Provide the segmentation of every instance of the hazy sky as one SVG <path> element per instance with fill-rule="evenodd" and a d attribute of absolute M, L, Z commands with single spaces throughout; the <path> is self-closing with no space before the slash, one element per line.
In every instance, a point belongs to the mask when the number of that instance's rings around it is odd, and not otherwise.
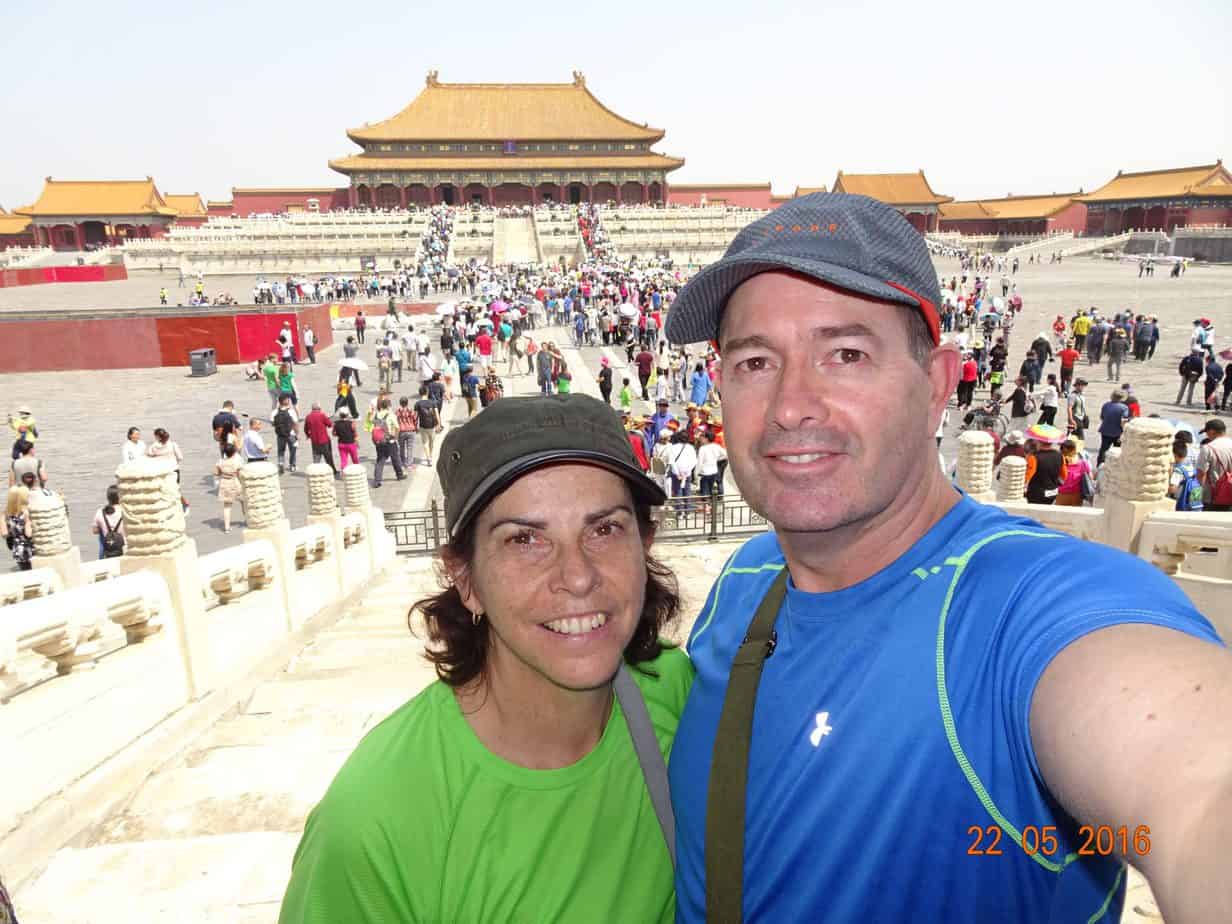
<path fill-rule="evenodd" d="M 552 3 L 471 0 L 464 2 L 197 0 L 48 0 L 34 5 L 7 0 L 0 16 L 6 63 L 0 111 L 6 142 L 0 149 L 0 205 L 11 208 L 34 201 L 47 174 L 61 179 L 154 177 L 163 192 L 199 192 L 207 198 L 228 199 L 231 186 L 346 185 L 325 161 L 357 151 L 345 129 L 392 116 L 421 90 L 427 70 L 438 69 L 442 82 L 568 82 L 577 68 L 602 102 L 628 118 L 667 130 L 656 149 L 688 160 L 670 179 L 675 182 L 771 181 L 777 191 L 833 182 L 836 172 L 925 171 L 935 190 L 958 198 L 1093 189 L 1117 172 L 1231 160 L 1232 6 L 1227 0 L 1179 0 L 1169 4 L 1080 0 L 1007 3 L 821 2 L 698 0 Z"/>

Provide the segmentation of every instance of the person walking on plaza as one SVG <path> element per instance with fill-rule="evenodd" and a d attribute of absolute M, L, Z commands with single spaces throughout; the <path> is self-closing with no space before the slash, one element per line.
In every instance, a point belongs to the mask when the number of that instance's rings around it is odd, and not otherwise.
<path fill-rule="evenodd" d="M 233 401 L 225 400 L 220 409 L 213 417 L 211 421 L 211 427 L 215 442 L 219 444 L 220 457 L 224 455 L 223 450 L 227 445 L 231 445 L 238 449 L 240 444 L 240 438 L 241 422 L 234 409 Z"/>
<path fill-rule="evenodd" d="M 283 397 L 288 398 L 294 406 L 298 404 L 298 392 L 295 383 L 295 374 L 291 362 L 283 362 L 279 368 L 278 383 L 280 404 Z"/>
<path fill-rule="evenodd" d="M 655 356 L 645 344 L 641 344 L 639 349 L 633 361 L 637 368 L 637 374 L 641 389 L 641 399 L 649 402 L 650 396 L 648 390 L 648 385 L 652 371 L 655 365 Z"/>
<path fill-rule="evenodd" d="M 1085 430 L 1091 425 L 1087 410 L 1084 390 L 1088 383 L 1085 379 L 1078 378 L 1073 384 L 1067 402 L 1067 426 L 1070 433 L 1078 439 L 1085 439 Z"/>
<path fill-rule="evenodd" d="M 1072 342 L 1067 342 L 1065 346 L 1057 355 L 1060 366 L 1060 387 L 1062 395 L 1068 395 L 1073 377 L 1076 363 L 1081 354 Z"/>
<path fill-rule="evenodd" d="M 1089 365 L 1097 365 L 1102 357 L 1106 338 L 1109 334 L 1110 326 L 1103 319 L 1093 319 L 1086 340 L 1086 347 Z"/>
<path fill-rule="evenodd" d="M 418 428 L 418 417 L 408 398 L 404 396 L 399 399 L 399 405 L 396 411 L 398 454 L 404 469 L 413 465 L 415 460 L 414 451 L 415 439 Z"/>
<path fill-rule="evenodd" d="M 118 485 L 110 485 L 106 492 L 106 504 L 97 510 L 90 530 L 98 537 L 98 559 L 122 556 L 126 542 L 126 538 L 123 515 L 119 509 L 120 499 Z"/>
<path fill-rule="evenodd" d="M 274 415 L 273 424 L 275 432 L 279 475 L 285 472 L 284 461 L 285 457 L 291 472 L 296 472 L 298 433 L 298 417 L 289 396 L 280 397 L 280 406 L 278 412 Z"/>
<path fill-rule="evenodd" d="M 306 324 L 302 328 L 301 338 L 310 364 L 316 364 L 315 348 L 316 346 L 316 336 L 312 327 Z"/>
<path fill-rule="evenodd" d="M 1065 464 L 1065 475 L 1059 487 L 1055 502 L 1055 506 L 1066 506 L 1081 507 L 1084 502 L 1084 485 L 1093 486 L 1093 474 L 1089 460 L 1079 451 L 1077 442 L 1072 439 L 1065 439 L 1061 445 L 1061 454 Z"/>
<path fill-rule="evenodd" d="M 148 456 L 152 458 L 168 458 L 173 464 L 177 486 L 182 484 L 181 470 L 184 456 L 182 451 L 177 442 L 171 439 L 169 432 L 164 428 L 159 427 L 154 430 L 154 441 L 150 443 L 147 449 Z M 183 510 L 187 512 L 190 506 L 183 494 L 181 489 L 180 501 Z"/>
<path fill-rule="evenodd" d="M 279 365 L 275 353 L 269 353 L 261 368 L 270 401 L 270 411 L 271 417 L 277 410 L 280 396 L 279 383 Z"/>
<path fill-rule="evenodd" d="M 367 319 L 364 315 L 362 310 L 358 310 L 354 323 L 355 337 L 359 344 L 365 343 L 365 335 L 367 323 Z"/>
<path fill-rule="evenodd" d="M 333 421 L 323 411 L 320 402 L 314 402 L 310 412 L 304 419 L 304 431 L 310 443 L 313 463 L 322 462 L 328 465 L 334 474 L 335 478 L 339 477 L 337 468 L 334 463 L 331 439 L 331 432 L 333 428 Z"/>
<path fill-rule="evenodd" d="M 1204 509 L 1209 512 L 1232 512 L 1232 438 L 1228 437 L 1225 422 L 1219 418 L 1212 418 L 1205 423 L 1203 432 L 1206 438 L 1199 450 L 1197 466 L 1198 476 L 1203 488 Z"/>
<path fill-rule="evenodd" d="M 1027 390 L 1027 379 L 1023 376 L 1018 376 L 1015 381 L 1015 387 L 1009 398 L 1010 408 L 1009 429 L 1014 430 L 1025 430 L 1028 424 L 1030 415 L 1034 413 L 1035 409 L 1034 401 L 1029 396 Z"/>
<path fill-rule="evenodd" d="M 348 464 L 359 464 L 358 449 L 357 424 L 346 408 L 337 409 L 333 427 L 339 454 L 340 470 L 344 472 Z"/>
<path fill-rule="evenodd" d="M 10 486 L 7 494 L 4 519 L 0 522 L 0 535 L 5 541 L 19 570 L 32 570 L 31 562 L 34 550 L 32 526 L 28 508 L 31 489 L 24 484 Z"/>
<path fill-rule="evenodd" d="M 268 449 L 261 434 L 262 426 L 261 420 L 255 416 L 249 419 L 249 426 L 243 437 L 242 446 L 243 461 L 248 462 L 265 461 L 268 457 Z"/>
<path fill-rule="evenodd" d="M 138 427 L 132 426 L 126 432 L 126 438 L 121 447 L 121 463 L 128 463 L 147 455 L 147 446 L 140 438 L 141 432 Z"/>
<path fill-rule="evenodd" d="M 1176 511 L 1200 511 L 1204 509 L 1202 484 L 1197 472 L 1196 464 L 1188 459 L 1189 445 L 1181 440 L 1177 440 L 1172 446 L 1173 462 L 1169 481 L 1168 496 L 1176 499 Z"/>
<path fill-rule="evenodd" d="M 1107 382 L 1119 382 L 1121 375 L 1121 368 L 1129 349 L 1129 342 L 1125 331 L 1118 327 L 1112 331 L 1106 347 L 1107 357 Z"/>
<path fill-rule="evenodd" d="M 1037 423 L 1055 426 L 1055 419 L 1059 406 L 1059 392 L 1056 374 L 1049 373 L 1047 377 L 1047 382 L 1040 400 L 1040 413 Z"/>
<path fill-rule="evenodd" d="M 1220 404 L 1217 393 L 1220 384 L 1224 379 L 1226 372 L 1224 366 L 1219 363 L 1213 353 L 1208 359 L 1205 367 L 1204 390 L 1204 406 L 1208 412 L 1219 410 Z"/>
<path fill-rule="evenodd" d="M 390 399 L 386 397 L 381 399 L 374 417 L 371 435 L 376 455 L 376 461 L 373 479 L 374 487 L 381 487 L 384 469 L 387 462 L 392 464 L 397 480 L 404 480 L 406 476 L 403 471 L 398 442 L 398 424 L 396 414 L 392 409 Z"/>
<path fill-rule="evenodd" d="M 12 458 L 16 459 L 19 454 L 17 447 L 21 444 L 28 443 L 32 445 L 36 442 L 39 435 L 36 420 L 28 405 L 23 404 L 17 408 L 16 412 L 9 415 L 8 421 L 14 437 Z"/>
<path fill-rule="evenodd" d="M 1103 466 L 1108 450 L 1115 445 L 1120 446 L 1124 425 L 1131 417 L 1129 409 L 1125 402 L 1126 394 L 1119 389 L 1114 389 L 1108 401 L 1101 406 L 1099 432 L 1102 439 L 1096 462 L 1097 466 Z"/>
<path fill-rule="evenodd" d="M 419 390 L 419 397 L 414 406 L 420 438 L 424 451 L 424 464 L 428 466 L 432 465 L 435 437 L 442 428 L 440 414 L 436 404 L 429 397 L 428 384 L 421 384 Z"/>
<path fill-rule="evenodd" d="M 343 366 L 340 371 L 340 381 L 344 381 L 349 382 L 352 377 L 356 387 L 362 387 L 362 382 L 358 369 L 347 366 Z M 343 344 L 343 359 L 358 359 L 358 347 L 354 337 L 348 335 Z"/>
<path fill-rule="evenodd" d="M 1189 355 L 1181 360 L 1178 370 L 1181 382 L 1175 404 L 1180 405 L 1183 398 L 1186 406 L 1193 406 L 1193 393 L 1196 383 L 1203 378 L 1205 371 L 1201 347 L 1193 346 Z"/>
<path fill-rule="evenodd" d="M 18 456 L 11 463 L 8 481 L 9 486 L 23 485 L 32 490 L 38 488 L 45 488 L 49 480 L 42 460 L 35 456 L 35 443 L 19 441 L 17 445 Z"/>
<path fill-rule="evenodd" d="M 611 398 L 613 387 L 613 371 L 607 356 L 602 356 L 600 360 L 600 370 L 597 377 L 598 385 L 602 399 L 606 404 L 611 405 Z"/>
<path fill-rule="evenodd" d="M 1073 335 L 1073 346 L 1077 351 L 1081 352 L 1086 348 L 1087 338 L 1092 326 L 1093 321 L 1090 315 L 1084 312 L 1080 311 L 1071 323 L 1071 328 Z"/>
<path fill-rule="evenodd" d="M 231 528 L 232 506 L 237 500 L 243 509 L 243 492 L 238 473 L 244 465 L 244 461 L 234 446 L 228 444 L 223 447 L 221 459 L 215 465 L 214 469 L 218 494 L 222 507 L 223 531 L 228 534 Z"/>
<path fill-rule="evenodd" d="M 168 304 L 168 293 L 166 287 L 161 287 L 159 293 L 160 305 L 164 306 Z"/>
<path fill-rule="evenodd" d="M 669 771 L 677 829 L 676 922 L 944 921 L 948 924 L 1120 921 L 1125 894 L 1126 854 L 1149 881 L 1165 918 L 1212 922 L 1232 919 L 1224 853 L 1232 795 L 1232 656 L 1180 586 L 1150 562 L 1106 545 L 1069 537 L 958 493 L 937 464 L 933 435 L 958 378 L 959 350 L 940 339 L 938 278 L 925 241 L 894 208 L 861 195 L 814 193 L 791 200 L 743 228 L 726 251 L 686 282 L 669 313 L 666 334 L 675 343 L 718 342 L 723 358 L 724 433 L 732 473 L 748 506 L 773 526 L 730 555 L 691 631 L 687 647 L 696 675 L 672 748 Z M 1089 829 L 1124 823 L 1129 847 L 1072 863 Z M 1015 835 L 989 862 L 971 856 L 1004 830 Z M 1041 855 L 1027 824 L 1055 839 Z M 911 834 L 921 805 L 928 805 L 927 833 Z"/>

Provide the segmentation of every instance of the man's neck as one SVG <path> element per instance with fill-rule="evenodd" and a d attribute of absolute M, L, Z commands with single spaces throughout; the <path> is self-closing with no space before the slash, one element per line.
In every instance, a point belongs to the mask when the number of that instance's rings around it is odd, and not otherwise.
<path fill-rule="evenodd" d="M 933 463 L 929 471 L 914 479 L 907 479 L 896 497 L 883 512 L 867 520 L 823 532 L 779 532 L 779 537 L 794 584 L 802 590 L 813 593 L 830 592 L 853 586 L 881 571 L 902 556 L 922 537 L 959 501 L 960 497 Z"/>
<path fill-rule="evenodd" d="M 502 657 L 493 648 L 485 679 L 456 693 L 459 704 L 469 725 L 487 749 L 502 759 L 529 769 L 540 770 L 560 769 L 578 762 L 598 745 L 612 711 L 613 689 L 610 685 L 595 690 L 581 691 L 564 690 L 507 653 Z"/>

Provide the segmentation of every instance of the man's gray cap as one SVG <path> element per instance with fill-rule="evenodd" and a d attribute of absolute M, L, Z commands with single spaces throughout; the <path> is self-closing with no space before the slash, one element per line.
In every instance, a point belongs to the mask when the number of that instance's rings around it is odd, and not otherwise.
<path fill-rule="evenodd" d="M 940 338 L 938 307 L 941 300 L 937 274 L 924 239 L 895 208 L 868 197 L 841 193 L 813 193 L 788 202 L 739 231 L 721 260 L 705 267 L 684 286 L 669 311 L 664 333 L 672 344 L 717 340 L 721 315 L 732 292 L 744 281 L 762 272 L 783 270 L 799 273 L 848 291 L 918 309 L 924 318 L 936 343 Z"/>

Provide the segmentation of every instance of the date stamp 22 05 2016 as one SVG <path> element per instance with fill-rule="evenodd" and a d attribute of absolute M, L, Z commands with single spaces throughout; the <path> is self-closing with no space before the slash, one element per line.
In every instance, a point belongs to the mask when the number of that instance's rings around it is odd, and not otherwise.
<path fill-rule="evenodd" d="M 1148 855 L 1151 849 L 1150 828 L 1146 825 L 1130 826 L 1081 825 L 1077 836 L 1083 841 L 1076 852 L 1078 856 L 1107 856 L 1115 854 L 1126 857 Z M 1029 856 L 1040 855 L 1046 857 L 1053 857 L 1060 849 L 1056 826 L 1048 825 L 1040 827 L 1029 825 L 1023 828 L 1016 845 Z M 971 825 L 966 832 L 972 839 L 966 852 L 970 856 L 1003 856 L 1001 845 L 1003 830 L 997 825 Z"/>

